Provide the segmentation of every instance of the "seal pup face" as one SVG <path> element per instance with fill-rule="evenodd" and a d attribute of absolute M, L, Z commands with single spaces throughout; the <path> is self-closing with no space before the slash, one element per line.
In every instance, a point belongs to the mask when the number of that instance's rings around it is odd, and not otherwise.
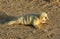
<path fill-rule="evenodd" d="M 49 20 L 48 16 L 46 12 L 42 12 L 41 16 L 40 17 L 41 21 L 42 19 L 42 23 L 46 23 L 47 20 Z"/>

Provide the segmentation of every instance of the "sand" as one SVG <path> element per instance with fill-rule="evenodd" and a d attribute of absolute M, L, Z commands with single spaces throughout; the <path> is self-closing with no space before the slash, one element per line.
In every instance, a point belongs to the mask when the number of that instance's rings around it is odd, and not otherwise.
<path fill-rule="evenodd" d="M 9 16 L 17 17 L 21 15 L 32 13 L 40 13 L 42 11 L 47 12 L 47 13 L 49 17 L 49 21 L 47 25 L 43 25 L 44 27 L 44 28 L 39 30 L 34 28 L 30 26 L 19 25 L 9 26 L 6 24 L 8 23 L 0 24 L 0 39 L 60 39 L 60 2 L 59 1 L 55 2 L 50 2 L 46 0 L 45 1 L 43 0 L 0 0 L 0 13 L 4 13 L 8 15 Z M 6 17 L 7 17 L 7 16 L 6 15 Z M 6 21 L 5 20 L 5 22 L 6 22 Z"/>

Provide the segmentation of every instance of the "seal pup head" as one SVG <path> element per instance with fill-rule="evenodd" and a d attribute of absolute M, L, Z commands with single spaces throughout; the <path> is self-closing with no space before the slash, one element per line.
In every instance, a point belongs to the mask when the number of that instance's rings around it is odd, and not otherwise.
<path fill-rule="evenodd" d="M 46 23 L 47 20 L 49 20 L 48 16 L 46 12 L 42 12 L 40 16 L 40 18 L 42 21 L 42 23 Z"/>

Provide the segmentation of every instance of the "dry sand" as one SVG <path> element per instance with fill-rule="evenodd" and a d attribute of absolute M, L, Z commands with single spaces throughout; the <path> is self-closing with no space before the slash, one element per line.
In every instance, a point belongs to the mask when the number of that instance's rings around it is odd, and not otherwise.
<path fill-rule="evenodd" d="M 29 26 L 19 25 L 12 26 L 8 26 L 7 23 L 3 24 L 0 24 L 0 39 L 60 39 L 60 2 L 59 1 L 57 2 L 53 2 L 51 5 L 51 2 L 44 0 L 46 1 L 38 0 L 0 0 L 0 13 L 5 13 L 9 16 L 17 16 L 15 17 L 29 13 L 40 13 L 42 11 L 48 12 L 47 13 L 50 19 L 48 23 L 48 25 L 44 25 L 43 24 L 44 28 L 40 30 L 38 30 Z"/>

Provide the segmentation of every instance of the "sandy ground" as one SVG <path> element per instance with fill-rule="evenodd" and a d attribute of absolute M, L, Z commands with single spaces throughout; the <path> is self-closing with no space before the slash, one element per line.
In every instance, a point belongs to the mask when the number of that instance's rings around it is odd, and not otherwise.
<path fill-rule="evenodd" d="M 29 13 L 41 13 L 39 12 L 43 11 L 47 12 L 48 15 L 50 20 L 49 19 L 48 25 L 44 25 L 43 24 L 44 28 L 40 30 L 33 28 L 29 26 L 19 25 L 12 26 L 8 26 L 7 23 L 3 24 L 0 24 L 0 39 L 60 39 L 60 2 L 53 2 L 51 5 L 51 2 L 44 0 L 46 1 L 38 0 L 0 0 L 0 13 L 4 13 L 8 15 L 9 16 L 17 16 L 15 17 Z M 4 17 L 5 17 L 5 16 L 4 15 Z M 0 22 L 1 22 L 1 21 L 0 20 Z"/>

